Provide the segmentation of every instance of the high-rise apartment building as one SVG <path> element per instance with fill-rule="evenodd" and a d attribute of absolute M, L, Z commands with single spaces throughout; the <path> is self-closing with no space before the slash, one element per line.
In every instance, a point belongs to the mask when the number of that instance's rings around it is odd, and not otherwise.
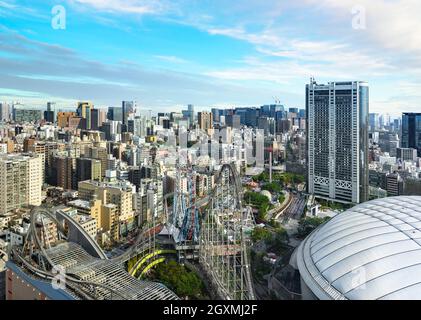
<path fill-rule="evenodd" d="M 308 192 L 319 197 L 345 203 L 360 203 L 368 200 L 368 127 L 369 93 L 368 83 L 356 81 L 352 82 L 331 82 L 326 85 L 318 84 L 312 79 L 310 84 L 306 86 L 307 127 L 308 169 Z"/>
<path fill-rule="evenodd" d="M 200 112 L 198 113 L 198 117 L 199 127 L 203 130 L 207 130 L 213 128 L 213 114 L 210 112 Z"/>
<path fill-rule="evenodd" d="M 402 140 L 401 144 L 403 148 L 412 148 L 417 149 L 418 157 L 421 157 L 421 113 L 403 113 L 402 118 Z"/>
<path fill-rule="evenodd" d="M 37 206 L 41 205 L 42 199 L 42 159 L 37 155 L 31 154 L 0 155 L 0 214 L 4 214 L 10 211 L 26 205 L 32 205 Z"/>
<path fill-rule="evenodd" d="M 56 185 L 66 190 L 73 190 L 77 189 L 77 180 L 75 175 L 76 171 L 76 158 L 63 156 L 59 156 L 54 158 L 54 163 L 56 170 Z"/>

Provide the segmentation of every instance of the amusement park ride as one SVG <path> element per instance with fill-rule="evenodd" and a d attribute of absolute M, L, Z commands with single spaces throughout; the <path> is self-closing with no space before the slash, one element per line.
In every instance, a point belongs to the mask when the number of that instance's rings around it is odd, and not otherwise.
<path fill-rule="evenodd" d="M 29 274 L 44 281 L 53 279 L 59 268 L 64 268 L 64 278 L 66 282 L 66 290 L 78 299 L 177 299 L 176 295 L 162 284 L 143 280 L 143 276 L 157 264 L 163 262 L 168 255 L 177 256 L 181 263 L 194 263 L 212 288 L 215 297 L 220 299 L 251 300 L 255 299 L 250 272 L 248 241 L 245 230 L 250 222 L 250 211 L 242 206 L 242 190 L 235 167 L 230 164 L 222 164 L 214 188 L 205 197 L 198 199 L 196 195 L 195 174 L 189 160 L 177 164 L 177 174 L 172 206 L 165 205 L 166 216 L 161 221 L 150 224 L 142 229 L 133 243 L 124 253 L 116 257 L 109 258 L 92 238 L 69 216 L 61 215 L 48 208 L 38 207 L 32 211 L 30 229 L 23 249 L 13 248 L 11 256 L 13 261 Z M 176 247 L 157 244 L 156 238 L 166 228 Z M 54 223 L 56 228 L 45 228 L 45 219 Z M 182 187 L 182 180 L 187 182 L 187 192 Z M 51 244 L 51 239 L 55 239 L 55 245 Z"/>

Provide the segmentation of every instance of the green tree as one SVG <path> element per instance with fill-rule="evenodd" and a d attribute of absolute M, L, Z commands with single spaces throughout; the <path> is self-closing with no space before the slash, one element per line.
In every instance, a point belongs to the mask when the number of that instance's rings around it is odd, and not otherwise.
<path fill-rule="evenodd" d="M 191 299 L 195 299 L 199 298 L 202 294 L 203 290 L 203 284 L 200 278 L 193 272 L 189 271 L 183 266 L 172 260 L 167 263 L 158 265 L 155 270 L 155 277 L 181 297 L 188 297 Z"/>
<path fill-rule="evenodd" d="M 288 247 L 289 237 L 287 231 L 282 227 L 277 227 L 274 233 L 272 233 L 270 238 L 266 239 L 266 244 L 271 247 L 271 250 L 279 252 L 281 252 Z"/>
<path fill-rule="evenodd" d="M 264 240 L 265 242 L 271 239 L 272 237 L 272 236 L 271 232 L 264 228 L 260 227 L 255 227 L 252 232 L 252 233 L 251 237 L 254 242 L 257 242 L 261 240 Z"/>
<path fill-rule="evenodd" d="M 304 217 L 306 218 L 302 218 L 299 222 L 298 231 L 298 236 L 304 238 L 314 230 L 320 225 L 324 223 L 330 219 L 330 217 L 321 218 L 319 217 Z"/>
<path fill-rule="evenodd" d="M 256 182 L 265 182 L 269 181 L 269 174 L 265 172 L 263 172 L 258 175 L 253 177 L 252 180 Z"/>
<path fill-rule="evenodd" d="M 281 191 L 281 187 L 278 183 L 272 182 L 273 183 L 268 183 L 263 186 L 262 189 L 262 190 L 266 190 L 273 193 L 274 192 L 279 193 Z"/>

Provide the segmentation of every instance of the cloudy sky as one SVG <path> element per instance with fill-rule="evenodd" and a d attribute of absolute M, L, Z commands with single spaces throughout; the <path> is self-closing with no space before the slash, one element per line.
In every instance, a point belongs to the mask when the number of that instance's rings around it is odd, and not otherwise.
<path fill-rule="evenodd" d="M 170 111 L 191 103 L 198 108 L 240 106 L 257 106 L 274 102 L 274 96 L 288 107 L 304 107 L 304 89 L 312 75 L 319 82 L 343 80 L 366 80 L 371 84 L 370 111 L 386 113 L 397 116 L 404 111 L 421 111 L 421 19 L 421 0 L 237 0 L 65 0 L 59 1 L 41 0 L 0 0 L 0 101 L 19 101 L 27 105 L 44 106 L 47 101 L 55 101 L 59 107 L 74 106 L 77 100 L 92 100 L 97 107 L 121 105 L 121 100 L 136 100 L 142 109 Z M 63 25 L 53 8 L 60 4 L 65 10 L 65 29 L 56 29 Z"/>

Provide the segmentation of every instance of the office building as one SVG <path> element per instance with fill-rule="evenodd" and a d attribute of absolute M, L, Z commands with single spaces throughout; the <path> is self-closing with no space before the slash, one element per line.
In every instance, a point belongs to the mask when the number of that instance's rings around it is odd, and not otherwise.
<path fill-rule="evenodd" d="M 41 120 L 43 118 L 42 116 L 42 112 L 41 110 L 27 109 L 22 107 L 20 108 L 14 108 L 13 111 L 13 118 L 15 122 L 22 123 L 26 122 L 31 123 L 37 122 Z"/>
<path fill-rule="evenodd" d="M 77 116 L 75 112 L 58 112 L 57 115 L 57 123 L 58 127 L 62 128 L 69 127 L 70 119 Z"/>
<path fill-rule="evenodd" d="M 92 109 L 91 112 L 91 120 L 90 129 L 93 130 L 99 130 L 100 125 L 101 127 L 100 118 L 100 110 L 98 109 Z"/>
<path fill-rule="evenodd" d="M 44 111 L 44 119 L 46 122 L 53 123 L 55 122 L 55 110 L 54 112 L 53 107 L 54 103 L 50 102 L 48 102 L 47 105 L 47 109 L 48 110 Z"/>
<path fill-rule="evenodd" d="M 310 84 L 306 86 L 306 103 L 308 119 L 307 131 L 308 153 L 308 192 L 318 197 L 345 203 L 360 203 L 368 200 L 368 126 L 369 90 L 367 82 L 332 82 L 326 85 L 318 84 L 312 79 Z"/>
<path fill-rule="evenodd" d="M 123 117 L 122 108 L 118 107 L 110 107 L 108 108 L 107 119 L 115 121 L 119 121 L 122 122 Z"/>
<path fill-rule="evenodd" d="M 0 103 L 0 121 L 9 121 L 10 119 L 10 112 L 9 105 L 6 103 Z"/>
<path fill-rule="evenodd" d="M 101 180 L 101 162 L 100 160 L 85 158 L 77 158 L 76 161 L 76 174 L 77 182 L 88 180 Z"/>
<path fill-rule="evenodd" d="M 421 157 L 421 113 L 403 113 L 402 120 L 402 144 L 401 142 L 403 148 L 413 148 L 417 149 L 418 157 Z"/>
<path fill-rule="evenodd" d="M 225 122 L 226 126 L 230 127 L 234 129 L 240 129 L 241 126 L 240 117 L 239 115 L 230 114 L 225 116 Z"/>
<path fill-rule="evenodd" d="M 386 175 L 386 188 L 387 194 L 389 197 L 402 195 L 403 191 L 403 180 L 401 176 L 397 173 L 390 173 Z"/>
<path fill-rule="evenodd" d="M 207 130 L 213 128 L 213 114 L 210 112 L 199 112 L 198 115 L 198 121 L 200 129 L 205 130 Z"/>
<path fill-rule="evenodd" d="M 77 111 L 77 115 L 83 119 L 84 119 L 82 128 L 85 129 L 91 129 L 91 113 L 94 108 L 91 102 L 79 102 L 78 104 Z"/>
<path fill-rule="evenodd" d="M 130 116 L 135 113 L 135 105 L 133 101 L 122 101 L 122 120 L 123 124 L 127 125 L 129 123 L 127 122 Z"/>
<path fill-rule="evenodd" d="M 369 116 L 369 126 L 370 131 L 375 131 L 379 129 L 380 128 L 379 115 L 378 113 L 370 113 Z"/>
<path fill-rule="evenodd" d="M 417 157 L 417 150 L 413 148 L 397 148 L 397 152 L 396 156 L 397 158 L 402 160 L 403 161 L 416 161 Z"/>
<path fill-rule="evenodd" d="M 191 126 L 195 123 L 195 119 L 194 106 L 191 104 L 189 104 L 188 107 L 188 112 L 190 124 Z"/>

